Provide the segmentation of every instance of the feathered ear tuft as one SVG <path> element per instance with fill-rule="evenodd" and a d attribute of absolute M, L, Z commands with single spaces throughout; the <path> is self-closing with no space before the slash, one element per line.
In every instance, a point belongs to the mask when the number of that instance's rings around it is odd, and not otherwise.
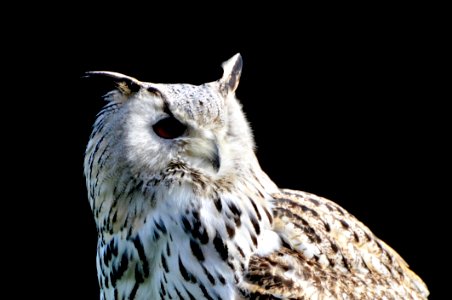
<path fill-rule="evenodd" d="M 86 72 L 84 78 L 97 77 L 105 77 L 113 79 L 117 86 L 118 91 L 125 96 L 128 96 L 139 91 L 142 87 L 142 83 L 134 78 L 120 73 L 107 71 L 90 71 Z"/>
<path fill-rule="evenodd" d="M 240 53 L 236 53 L 233 57 L 226 61 L 222 63 L 223 73 L 223 77 L 219 80 L 220 84 L 220 88 L 221 92 L 225 95 L 235 92 L 238 86 L 241 74 L 243 62 Z"/>

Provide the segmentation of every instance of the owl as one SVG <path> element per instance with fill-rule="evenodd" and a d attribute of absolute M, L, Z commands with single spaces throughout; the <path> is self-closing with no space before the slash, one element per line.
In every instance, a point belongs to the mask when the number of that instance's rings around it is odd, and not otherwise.
<path fill-rule="evenodd" d="M 199 85 L 148 83 L 119 73 L 103 71 L 89 72 L 87 76 L 108 77 L 117 87 L 105 96 L 107 103 L 97 116 L 86 150 L 84 169 L 89 201 L 98 231 L 97 257 L 96 261 L 101 299 L 186 299 L 195 300 L 284 299 L 426 299 L 429 293 L 425 284 L 393 249 L 375 236 L 366 226 L 337 204 L 325 198 L 311 193 L 278 187 L 261 168 L 255 154 L 253 136 L 240 104 L 235 95 L 242 69 L 242 57 L 238 54 L 223 63 L 223 76 L 219 80 Z"/>

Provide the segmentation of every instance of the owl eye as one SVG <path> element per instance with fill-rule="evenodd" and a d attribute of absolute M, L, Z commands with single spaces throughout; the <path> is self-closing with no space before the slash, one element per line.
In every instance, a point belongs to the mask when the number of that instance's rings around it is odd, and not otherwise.
<path fill-rule="evenodd" d="M 184 134 L 186 130 L 186 126 L 180 122 L 175 118 L 171 116 L 166 118 L 165 118 L 157 122 L 153 127 L 154 132 L 160 137 L 166 139 L 173 139 L 178 137 Z"/>

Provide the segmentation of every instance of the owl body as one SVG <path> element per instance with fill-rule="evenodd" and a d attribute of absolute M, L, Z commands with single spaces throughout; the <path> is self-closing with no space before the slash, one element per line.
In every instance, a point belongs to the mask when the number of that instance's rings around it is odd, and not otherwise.
<path fill-rule="evenodd" d="M 255 155 L 252 134 L 235 94 L 241 71 L 241 57 L 237 55 L 223 64 L 224 74 L 220 80 L 197 86 L 186 84 L 160 84 L 141 82 L 133 78 L 113 72 L 93 72 L 89 74 L 110 77 L 118 84 L 117 89 L 106 95 L 107 104 L 98 115 L 86 152 L 85 167 L 88 195 L 98 231 L 97 265 L 101 299 L 329 299 L 427 299 L 428 292 L 424 284 L 409 268 L 396 252 L 373 235 L 369 229 L 333 202 L 309 193 L 279 189 L 260 167 Z"/>

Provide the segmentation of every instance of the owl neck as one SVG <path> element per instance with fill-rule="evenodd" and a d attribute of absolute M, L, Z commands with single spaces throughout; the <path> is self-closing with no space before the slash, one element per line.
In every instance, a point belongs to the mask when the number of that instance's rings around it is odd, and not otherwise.
<path fill-rule="evenodd" d="M 218 175 L 207 174 L 201 170 L 189 166 L 183 162 L 173 162 L 163 171 L 153 175 L 146 172 L 133 172 L 124 160 L 119 159 L 115 161 L 103 159 L 109 147 L 100 139 L 88 148 L 85 164 L 85 171 L 91 206 L 98 225 L 98 229 L 107 232 L 115 232 L 121 228 L 129 228 L 131 224 L 135 225 L 144 222 L 147 212 L 152 211 L 159 204 L 171 205 L 171 212 L 186 208 L 180 205 L 184 201 L 174 201 L 158 200 L 168 194 L 181 190 L 190 195 L 204 195 L 208 197 L 219 198 L 219 194 L 232 193 L 239 193 L 257 201 L 259 205 L 268 206 L 267 200 L 271 196 L 266 196 L 277 192 L 278 188 L 262 170 L 253 151 L 224 163 Z M 205 206 L 207 204 L 199 201 L 197 205 Z"/>

